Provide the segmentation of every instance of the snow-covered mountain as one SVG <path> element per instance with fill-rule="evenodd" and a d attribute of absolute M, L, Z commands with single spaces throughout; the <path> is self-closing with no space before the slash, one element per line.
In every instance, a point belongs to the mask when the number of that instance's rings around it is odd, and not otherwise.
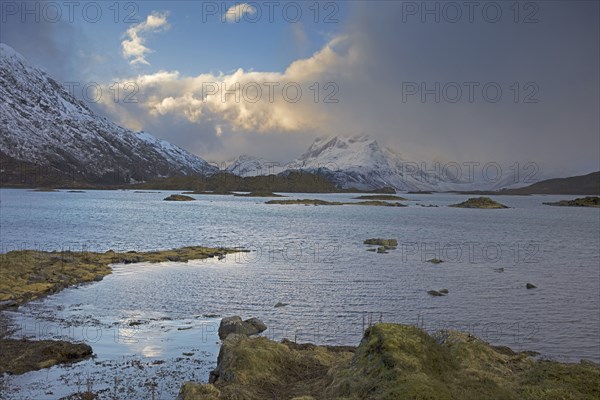
<path fill-rule="evenodd" d="M 400 191 L 426 190 L 441 191 L 493 190 L 505 187 L 516 187 L 526 185 L 516 181 L 506 168 L 496 180 L 494 167 L 488 171 L 494 180 L 484 178 L 482 165 L 472 166 L 470 171 L 468 165 L 455 163 L 417 162 L 404 158 L 390 149 L 380 146 L 377 141 L 367 135 L 355 137 L 342 137 L 336 136 L 316 139 L 306 152 L 285 166 L 285 170 L 300 170 L 319 173 L 326 176 L 341 188 L 375 189 L 388 186 Z"/>
<path fill-rule="evenodd" d="M 50 168 L 53 172 L 83 179 L 90 182 L 139 181 L 152 178 L 196 173 L 205 174 L 213 173 L 217 169 L 200 158 L 170 143 L 143 132 L 136 133 L 95 114 L 85 103 L 75 98 L 60 84 L 40 69 L 30 65 L 25 58 L 9 46 L 0 42 L 0 142 L 0 155 L 2 159 L 2 172 L 4 176 L 15 175 L 14 166 L 23 165 Z"/>
<path fill-rule="evenodd" d="M 405 160 L 398 154 L 389 149 L 380 146 L 377 141 L 365 135 L 356 137 L 342 137 L 336 136 L 316 139 L 306 152 L 284 167 L 289 170 L 296 170 L 311 171 L 326 175 L 342 188 L 374 189 L 386 186 L 390 186 L 402 191 L 407 190 L 428 190 L 433 189 L 440 190 L 440 183 L 436 177 L 427 173 L 423 173 L 414 165 Z"/>
<path fill-rule="evenodd" d="M 266 160 L 266 159 L 254 157 L 246 155 L 241 155 L 235 159 L 227 162 L 225 171 L 242 177 L 251 176 L 256 176 L 278 174 L 284 170 L 279 163 Z"/>

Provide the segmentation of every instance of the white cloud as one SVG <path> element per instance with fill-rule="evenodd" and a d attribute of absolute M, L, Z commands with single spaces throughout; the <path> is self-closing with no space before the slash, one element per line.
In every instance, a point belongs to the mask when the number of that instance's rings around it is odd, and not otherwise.
<path fill-rule="evenodd" d="M 223 20 L 230 23 L 234 23 L 238 22 L 246 15 L 254 15 L 256 12 L 256 8 L 251 5 L 247 3 L 239 3 L 230 7 L 223 16 Z"/>
<path fill-rule="evenodd" d="M 322 49 L 308 58 L 295 61 L 283 72 L 259 72 L 240 69 L 228 74 L 203 74 L 191 77 L 182 76 L 178 71 L 161 71 L 122 80 L 135 83 L 139 91 L 136 95 L 139 103 L 118 107 L 107 106 L 119 115 L 122 124 L 138 127 L 146 118 L 177 117 L 193 124 L 209 122 L 218 127 L 217 132 L 231 131 L 264 133 L 279 132 L 297 132 L 325 127 L 328 116 L 327 104 L 323 104 L 324 96 L 333 90 L 323 88 L 327 82 L 335 82 L 335 71 L 344 70 L 353 59 L 348 51 L 344 54 L 338 53 L 340 45 L 347 39 L 340 37 L 333 40 Z M 139 115 L 138 123 L 131 120 L 133 115 Z M 319 101 L 315 102 L 315 95 L 318 91 Z"/>
<path fill-rule="evenodd" d="M 121 44 L 123 57 L 129 60 L 129 64 L 142 64 L 149 65 L 148 61 L 145 58 L 147 54 L 152 52 L 152 50 L 145 46 L 145 39 L 144 35 L 148 33 L 154 33 L 168 30 L 170 26 L 167 21 L 168 12 L 158 13 L 160 12 L 154 12 L 150 15 L 148 15 L 145 21 L 130 27 L 125 33 L 126 38 Z"/>

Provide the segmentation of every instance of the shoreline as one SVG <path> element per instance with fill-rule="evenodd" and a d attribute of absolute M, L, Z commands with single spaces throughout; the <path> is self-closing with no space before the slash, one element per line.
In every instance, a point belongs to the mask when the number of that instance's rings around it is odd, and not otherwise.
<path fill-rule="evenodd" d="M 130 264 L 143 262 L 154 263 L 171 261 L 180 262 L 217 257 L 246 250 L 220 247 L 216 248 L 197 246 L 158 251 L 117 253 L 111 250 L 104 253 L 82 251 L 78 252 L 67 251 L 53 252 L 34 250 L 18 250 L 0 254 L 0 269 L 1 273 L 0 290 L 0 347 L 1 351 L 0 373 L 20 374 L 65 363 L 73 363 L 89 358 L 92 354 L 92 348 L 87 344 L 56 340 L 35 340 L 10 338 L 9 319 L 4 315 L 3 310 L 16 310 L 20 306 L 34 299 L 40 299 L 70 287 L 102 280 L 106 276 L 112 273 L 112 264 Z"/>

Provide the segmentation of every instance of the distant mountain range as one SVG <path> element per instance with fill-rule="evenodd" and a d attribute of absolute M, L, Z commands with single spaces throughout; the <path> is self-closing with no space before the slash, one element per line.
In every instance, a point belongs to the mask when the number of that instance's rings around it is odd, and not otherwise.
<path fill-rule="evenodd" d="M 377 141 L 366 135 L 354 137 L 333 136 L 316 139 L 304 153 L 292 162 L 285 164 L 281 164 L 245 155 L 229 163 L 226 171 L 242 176 L 254 176 L 269 173 L 280 173 L 284 171 L 304 171 L 324 176 L 342 189 L 356 188 L 363 190 L 372 190 L 383 187 L 392 187 L 400 191 L 447 191 L 492 190 L 525 186 L 527 183 L 514 178 L 509 168 L 504 168 L 501 174 L 492 181 L 484 179 L 482 165 L 469 171 L 469 167 L 463 164 L 418 163 L 404 158 L 390 149 L 380 146 Z M 489 171 L 496 172 L 492 167 Z"/>
<path fill-rule="evenodd" d="M 0 180 L 3 185 L 19 185 L 23 186 L 85 184 L 107 186 L 159 180 L 163 178 L 209 176 L 219 173 L 225 173 L 242 177 L 254 177 L 274 174 L 284 178 L 290 174 L 305 173 L 324 178 L 340 189 L 376 190 L 385 187 L 403 191 L 466 191 L 512 189 L 515 194 L 532 190 L 541 193 L 558 193 L 579 191 L 583 194 L 598 193 L 592 177 L 574 181 L 554 180 L 536 183 L 529 189 L 520 189 L 527 184 L 506 174 L 493 180 L 484 180 L 479 169 L 472 178 L 467 173 L 467 167 L 460 171 L 431 163 L 416 163 L 401 156 L 390 149 L 380 146 L 377 141 L 365 135 L 356 137 L 334 136 L 316 139 L 302 155 L 285 165 L 246 155 L 241 156 L 227 163 L 224 170 L 181 148 L 144 132 L 134 132 L 97 115 L 83 102 L 75 98 L 61 85 L 40 69 L 29 65 L 26 59 L 9 46 L 0 43 L 0 164 Z M 299 187 L 307 187 L 303 180 Z"/>

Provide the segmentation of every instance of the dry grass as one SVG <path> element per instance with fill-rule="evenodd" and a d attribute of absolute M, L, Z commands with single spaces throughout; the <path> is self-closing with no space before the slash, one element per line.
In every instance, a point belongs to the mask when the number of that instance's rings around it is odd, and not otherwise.
<path fill-rule="evenodd" d="M 568 364 L 546 361 L 535 361 L 525 353 L 516 353 L 506 348 L 496 348 L 477 338 L 456 331 L 442 332 L 434 338 L 417 327 L 383 323 L 367 329 L 359 347 L 355 349 L 345 348 L 338 349 L 322 346 L 277 343 L 264 338 L 227 337 L 219 354 L 218 378 L 214 384 L 203 385 L 188 382 L 182 389 L 180 398 L 184 400 L 217 399 L 221 400 L 286 399 L 342 400 L 463 399 L 467 400 L 492 399 L 520 400 L 547 399 L 596 399 L 600 397 L 600 368 L 593 363 Z"/>

